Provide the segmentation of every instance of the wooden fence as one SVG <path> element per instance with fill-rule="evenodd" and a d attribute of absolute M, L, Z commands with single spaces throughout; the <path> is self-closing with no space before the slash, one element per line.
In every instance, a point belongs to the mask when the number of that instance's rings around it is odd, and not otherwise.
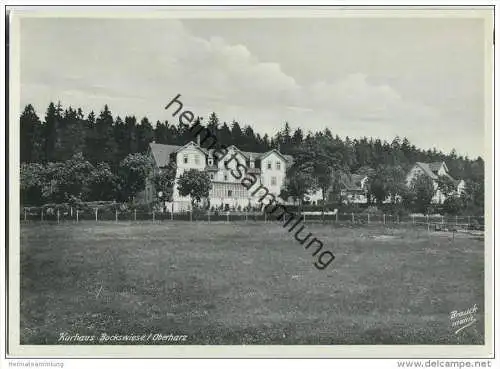
<path fill-rule="evenodd" d="M 267 222 L 276 220 L 276 216 L 267 214 L 263 212 L 249 212 L 241 211 L 225 212 L 203 211 L 189 211 L 177 213 L 169 212 L 129 210 L 125 211 L 116 210 L 88 209 L 69 208 L 64 210 L 49 208 L 21 208 L 21 222 L 71 222 L 92 221 L 96 222 L 107 221 L 146 221 L 159 222 L 168 221 L 245 222 Z M 459 228 L 472 229 L 479 229 L 484 228 L 484 217 L 472 216 L 412 215 L 403 216 L 388 214 L 348 213 L 324 214 L 326 215 L 302 213 L 303 223 L 341 223 L 364 224 L 381 224 L 385 225 L 396 224 L 411 224 L 417 226 L 424 226 L 442 229 Z M 286 217 L 282 217 L 281 221 L 286 221 Z"/>

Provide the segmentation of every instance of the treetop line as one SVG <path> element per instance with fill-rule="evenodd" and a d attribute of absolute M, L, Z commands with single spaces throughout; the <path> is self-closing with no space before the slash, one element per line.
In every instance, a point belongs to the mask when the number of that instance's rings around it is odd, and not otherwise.
<path fill-rule="evenodd" d="M 105 162 L 117 163 L 129 153 L 146 152 L 149 142 L 184 145 L 192 136 L 188 129 L 187 124 L 180 122 L 176 125 L 170 123 L 157 121 L 155 128 L 146 116 L 139 121 L 134 115 L 126 116 L 123 120 L 119 115 L 114 119 L 107 104 L 97 117 L 92 110 L 85 118 L 81 108 L 73 109 L 71 106 L 65 110 L 60 103 L 49 103 L 44 121 L 40 120 L 31 104 L 27 105 L 21 115 L 21 162 L 44 162 L 68 160 L 75 152 L 82 152 L 91 163 Z M 304 133 L 300 127 L 292 131 L 288 123 L 273 137 L 258 134 L 248 125 L 242 127 L 236 120 L 229 124 L 225 122 L 221 123 L 216 113 L 211 113 L 207 125 L 211 132 L 222 142 L 232 142 L 238 147 L 246 151 L 265 152 L 280 145 L 280 151 L 288 155 L 299 145 L 322 135 L 343 145 L 346 150 L 350 151 L 349 165 L 352 173 L 365 166 L 373 168 L 381 164 L 410 166 L 417 162 L 428 162 L 445 161 L 449 167 L 451 176 L 459 178 L 468 178 L 474 172 L 473 163 L 483 164 L 483 160 L 479 157 L 473 160 L 457 154 L 455 150 L 448 154 L 435 150 L 419 150 L 405 138 L 395 137 L 391 143 L 378 139 L 363 137 L 352 139 L 347 137 L 343 140 L 337 136 L 333 136 L 330 130 Z M 185 115 L 182 120 L 190 118 Z"/>

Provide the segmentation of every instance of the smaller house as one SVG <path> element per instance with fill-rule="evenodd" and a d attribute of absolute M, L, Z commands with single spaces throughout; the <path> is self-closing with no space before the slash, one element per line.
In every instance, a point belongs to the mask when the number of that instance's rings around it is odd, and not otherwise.
<path fill-rule="evenodd" d="M 368 176 L 359 174 L 345 174 L 341 176 L 340 182 L 341 188 L 341 196 L 345 203 L 351 203 L 362 204 L 367 203 L 367 186 Z M 305 200 L 313 204 L 319 203 L 322 199 L 322 191 L 321 189 L 311 194 L 305 196 Z M 327 192 L 330 194 L 333 190 L 331 189 Z"/>
<path fill-rule="evenodd" d="M 416 162 L 409 172 L 406 178 L 406 183 L 409 188 L 412 182 L 417 176 L 421 175 L 425 175 L 433 181 L 435 193 L 432 199 L 432 203 L 441 204 L 445 201 L 446 197 L 440 190 L 438 184 L 438 179 L 442 176 L 447 177 L 455 184 L 457 193 L 460 194 L 465 190 L 465 180 L 460 180 L 454 179 L 450 174 L 445 162 L 432 162 L 430 163 Z"/>
<path fill-rule="evenodd" d="M 367 186 L 368 176 L 359 174 L 343 175 L 341 181 L 341 195 L 345 203 L 350 203 L 363 204 L 367 202 Z"/>

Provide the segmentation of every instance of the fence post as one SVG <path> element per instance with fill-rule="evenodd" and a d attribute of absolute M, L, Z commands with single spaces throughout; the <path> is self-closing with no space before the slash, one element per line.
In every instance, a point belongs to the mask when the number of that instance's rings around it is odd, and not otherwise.
<path fill-rule="evenodd" d="M 24 208 L 24 221 L 28 220 L 27 219 L 27 215 L 26 208 Z"/>
<path fill-rule="evenodd" d="M 97 223 L 98 220 L 98 208 L 93 209 L 95 210 L 95 219 Z"/>
<path fill-rule="evenodd" d="M 134 221 L 136 221 L 136 214 L 137 210 L 135 208 L 134 210 Z"/>
<path fill-rule="evenodd" d="M 76 213 L 76 221 L 78 224 L 79 220 L 79 211 L 77 208 Z"/>
<path fill-rule="evenodd" d="M 429 230 L 429 216 L 430 215 L 426 214 L 426 220 L 428 227 Z"/>
<path fill-rule="evenodd" d="M 441 215 L 441 224 L 444 224 L 444 217 L 445 216 Z"/>
<path fill-rule="evenodd" d="M 192 213 L 193 215 L 192 207 L 189 212 L 190 214 L 190 222 L 192 222 Z"/>
<path fill-rule="evenodd" d="M 351 213 L 352 224 L 353 222 L 354 224 L 354 213 Z"/>
<path fill-rule="evenodd" d="M 153 209 L 152 214 L 152 220 L 154 224 L 155 221 L 155 212 Z"/>
<path fill-rule="evenodd" d="M 60 211 L 58 208 L 57 213 L 57 222 L 59 225 L 60 221 Z"/>
<path fill-rule="evenodd" d="M 414 226 L 415 224 L 415 216 L 416 215 L 412 214 L 412 222 Z"/>
<path fill-rule="evenodd" d="M 455 218 L 456 222 L 455 222 L 457 226 L 458 224 L 458 215 L 456 215 L 456 220 Z"/>
<path fill-rule="evenodd" d="M 336 220 L 334 221 L 338 222 L 338 210 L 336 213 Z"/>
<path fill-rule="evenodd" d="M 385 215 L 384 213 L 383 216 L 383 224 L 386 224 Z"/>
<path fill-rule="evenodd" d="M 210 210 L 207 210 L 208 221 L 210 224 Z"/>
<path fill-rule="evenodd" d="M 248 210 L 246 210 L 245 213 L 245 221 L 248 222 Z"/>
<path fill-rule="evenodd" d="M 115 209 L 115 221 L 117 224 L 118 220 L 118 211 L 119 210 Z"/>
<path fill-rule="evenodd" d="M 468 216 L 468 225 L 469 227 L 471 223 L 470 220 L 470 216 Z"/>
<path fill-rule="evenodd" d="M 395 223 L 399 224 L 400 220 L 399 222 L 399 215 L 397 215 L 397 222 Z"/>
<path fill-rule="evenodd" d="M 229 211 L 226 212 L 227 221 L 229 224 Z"/>
<path fill-rule="evenodd" d="M 41 208 L 41 221 L 43 221 L 43 208 Z"/>
<path fill-rule="evenodd" d="M 265 211 L 264 214 L 264 222 L 267 223 L 267 215 Z"/>
<path fill-rule="evenodd" d="M 370 215 L 371 214 L 367 213 L 367 224 L 371 223 L 370 222 Z"/>
<path fill-rule="evenodd" d="M 305 225 L 306 222 L 306 216 L 304 212 L 303 217 L 303 221 Z"/>

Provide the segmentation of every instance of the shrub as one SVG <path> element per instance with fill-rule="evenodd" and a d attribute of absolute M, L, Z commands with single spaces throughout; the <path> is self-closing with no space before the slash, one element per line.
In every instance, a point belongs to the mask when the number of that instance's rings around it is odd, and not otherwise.
<path fill-rule="evenodd" d="M 363 210 L 362 213 L 369 214 L 378 215 L 382 215 L 384 212 L 376 206 L 370 206 Z"/>

